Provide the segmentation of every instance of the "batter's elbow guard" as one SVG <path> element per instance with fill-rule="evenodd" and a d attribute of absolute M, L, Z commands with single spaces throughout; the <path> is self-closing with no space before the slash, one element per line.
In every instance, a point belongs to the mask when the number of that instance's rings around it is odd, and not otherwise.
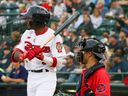
<path fill-rule="evenodd" d="M 22 55 L 23 53 L 24 52 L 19 49 L 14 49 L 14 50 L 11 56 L 11 61 L 13 62 L 17 62 L 21 61 L 19 57 L 21 53 Z"/>

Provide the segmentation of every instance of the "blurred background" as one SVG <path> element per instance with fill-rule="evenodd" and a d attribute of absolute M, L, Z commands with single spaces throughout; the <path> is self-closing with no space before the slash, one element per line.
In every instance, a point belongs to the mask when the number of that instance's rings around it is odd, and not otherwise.
<path fill-rule="evenodd" d="M 66 28 L 60 33 L 63 38 L 64 46 L 67 54 L 66 58 L 67 62 L 64 66 L 59 67 L 57 70 L 58 83 L 57 86 L 56 93 L 63 93 L 63 95 L 56 95 L 59 96 L 67 96 L 67 94 L 74 96 L 80 75 L 83 68 L 85 68 L 84 64 L 79 64 L 76 59 L 76 55 L 79 49 L 75 46 L 80 39 L 85 38 L 95 37 L 105 44 L 107 50 L 105 54 L 106 54 L 105 66 L 110 74 L 111 80 L 111 90 L 112 96 L 128 96 L 128 0 L 0 0 L 0 74 L 3 74 L 9 78 L 0 78 L 0 96 L 27 96 L 26 93 L 27 71 L 25 69 L 23 63 L 13 63 L 10 58 L 14 47 L 19 43 L 22 33 L 27 29 L 27 25 L 26 20 L 23 20 L 20 16 L 20 14 L 26 12 L 29 7 L 34 5 L 38 5 L 46 8 L 50 11 L 51 15 L 49 26 L 54 30 L 57 30 L 64 22 L 68 18 L 81 6 L 85 7 L 81 10 L 81 15 L 75 20 Z"/>

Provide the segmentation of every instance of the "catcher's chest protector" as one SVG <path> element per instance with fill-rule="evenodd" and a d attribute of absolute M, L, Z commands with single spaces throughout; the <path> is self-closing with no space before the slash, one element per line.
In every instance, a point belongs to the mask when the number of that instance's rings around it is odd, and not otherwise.
<path fill-rule="evenodd" d="M 89 77 L 97 70 L 102 67 L 106 67 L 102 64 L 97 64 L 95 65 L 88 70 L 83 70 L 79 83 L 78 88 L 76 94 L 76 96 L 95 96 L 93 92 L 90 88 L 88 84 L 86 82 Z M 84 82 L 83 83 L 83 81 L 84 81 Z"/>

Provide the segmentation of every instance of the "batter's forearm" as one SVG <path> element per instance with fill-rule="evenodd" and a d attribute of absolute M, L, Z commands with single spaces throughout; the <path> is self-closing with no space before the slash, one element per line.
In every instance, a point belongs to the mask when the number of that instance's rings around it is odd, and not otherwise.
<path fill-rule="evenodd" d="M 43 62 L 52 67 L 55 67 L 66 63 L 66 60 L 63 58 L 51 57 L 44 56 L 43 58 Z"/>

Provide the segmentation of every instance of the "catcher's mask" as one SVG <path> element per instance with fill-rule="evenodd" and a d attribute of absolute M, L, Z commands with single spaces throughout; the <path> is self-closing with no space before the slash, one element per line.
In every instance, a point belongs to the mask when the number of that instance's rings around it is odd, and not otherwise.
<path fill-rule="evenodd" d="M 101 61 L 101 59 L 105 59 L 104 52 L 105 54 L 105 47 L 103 43 L 98 40 L 94 38 L 88 38 L 90 39 L 85 39 L 81 40 L 79 44 L 80 50 L 77 55 L 77 58 L 79 62 L 83 62 L 83 56 L 84 52 L 93 52 L 93 54 L 99 58 Z"/>

